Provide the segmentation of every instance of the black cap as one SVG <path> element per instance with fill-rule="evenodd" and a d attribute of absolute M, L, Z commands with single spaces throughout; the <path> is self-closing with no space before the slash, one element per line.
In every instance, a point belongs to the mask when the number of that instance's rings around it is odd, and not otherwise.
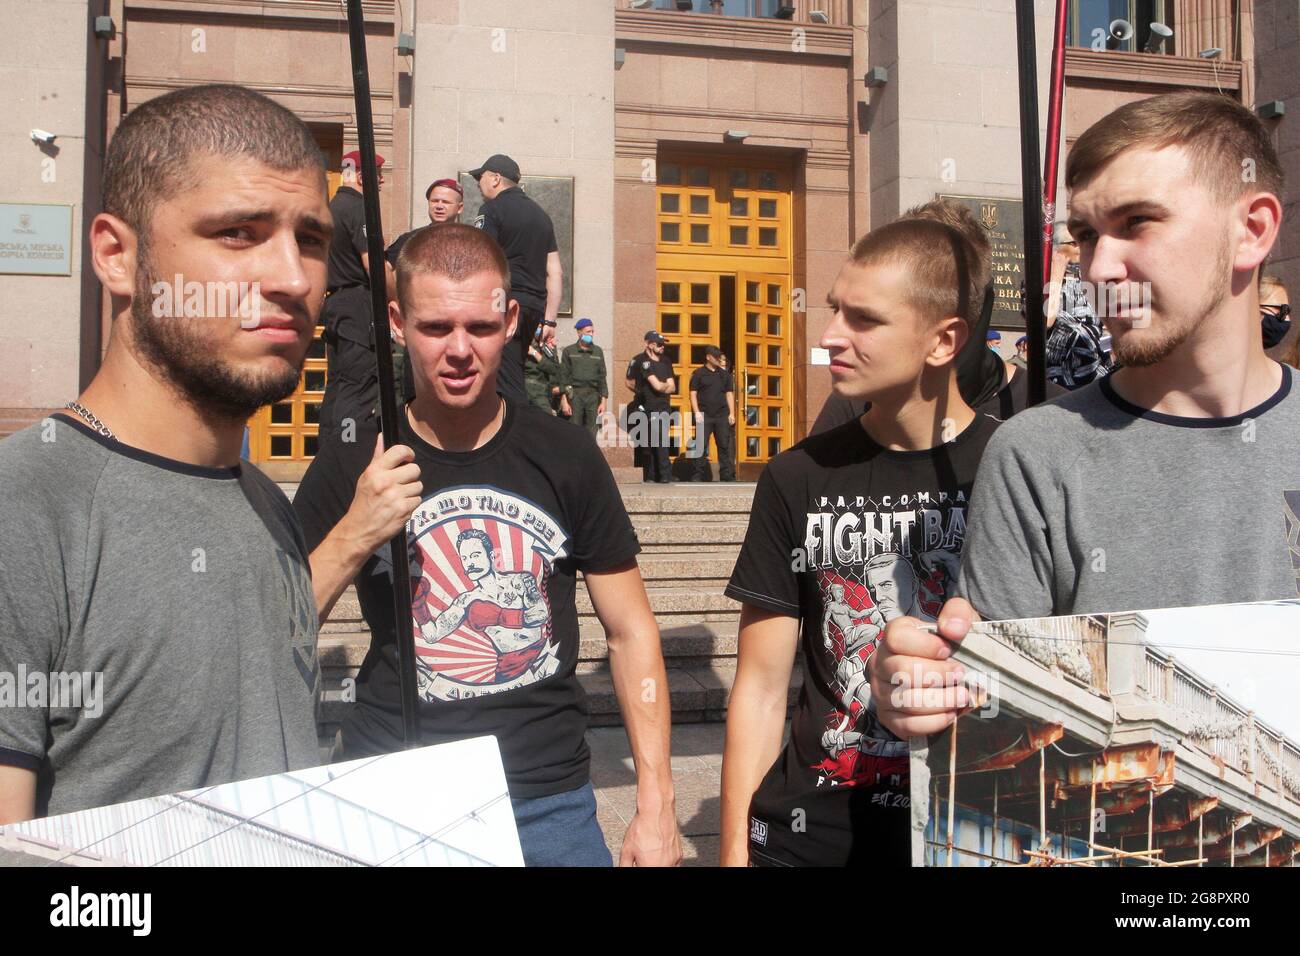
<path fill-rule="evenodd" d="M 644 335 L 644 340 L 648 342 L 652 341 L 658 344 L 666 344 L 666 340 L 657 330 L 650 330 Z"/>
<path fill-rule="evenodd" d="M 480 179 L 485 172 L 495 172 L 515 183 L 520 182 L 521 174 L 518 164 L 508 156 L 501 154 L 495 154 L 490 157 L 479 167 L 470 171 L 469 175 L 476 180 Z"/>

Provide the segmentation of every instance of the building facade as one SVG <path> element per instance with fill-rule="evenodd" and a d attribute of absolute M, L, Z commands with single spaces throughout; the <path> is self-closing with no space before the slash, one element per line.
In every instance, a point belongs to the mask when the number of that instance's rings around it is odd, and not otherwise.
<path fill-rule="evenodd" d="M 966 198 L 993 231 L 1000 292 L 994 326 L 1014 330 L 1020 227 L 1019 128 L 1014 0 L 501 0 L 364 0 L 377 150 L 387 158 L 381 214 L 389 237 L 425 221 L 423 192 L 431 180 L 465 173 L 496 151 L 511 154 L 544 192 L 559 234 L 568 277 L 559 343 L 575 338 L 568 320 L 589 316 L 608 359 L 614 408 L 631 400 L 622 372 L 652 327 L 665 335 L 681 390 L 709 344 L 722 347 L 736 376 L 739 473 L 752 479 L 770 457 L 802 439 L 830 391 L 830 378 L 817 347 L 830 316 L 824 300 L 849 245 L 868 229 L 940 194 Z M 16 92 L 0 145 L 11 164 L 5 207 L 45 204 L 71 212 L 67 275 L 27 275 L 5 266 L 0 293 L 11 306 L 0 324 L 0 433 L 12 432 L 71 399 L 93 374 L 108 337 L 109 312 L 85 258 L 85 226 L 98 211 L 103 151 L 124 112 L 168 90 L 211 81 L 243 83 L 284 103 L 311 126 L 336 176 L 341 155 L 357 145 L 345 16 L 335 0 L 53 0 L 4 9 L 3 58 Z M 1116 3 L 1071 3 L 1062 150 L 1092 122 L 1125 101 L 1179 88 L 1218 89 L 1251 105 L 1278 102 L 1277 144 L 1292 183 L 1300 182 L 1300 135 L 1284 110 L 1300 111 L 1300 26 L 1294 5 L 1274 0 L 1127 0 L 1134 37 L 1106 42 Z M 276 477 L 291 481 L 311 459 L 325 378 L 323 347 L 316 343 L 296 396 L 260 413 L 252 423 L 252 458 Z M 1300 280 L 1300 224 L 1293 201 L 1272 268 L 1294 287 Z M 1054 4 L 1036 3 L 1040 122 L 1044 125 Z M 620 440 L 606 442 L 609 461 L 620 471 L 632 464 L 632 451 Z M 34 142 L 29 130 L 52 127 L 55 145 Z M 1151 22 L 1169 26 L 1173 36 L 1152 45 Z M 415 50 L 398 47 L 402 34 L 415 38 Z"/>

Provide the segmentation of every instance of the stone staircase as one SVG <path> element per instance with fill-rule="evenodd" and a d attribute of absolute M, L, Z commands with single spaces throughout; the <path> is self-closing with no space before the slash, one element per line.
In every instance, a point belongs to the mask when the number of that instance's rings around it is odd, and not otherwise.
<path fill-rule="evenodd" d="M 674 723 L 724 721 L 730 690 L 735 676 L 739 606 L 723 594 L 747 526 L 754 486 L 750 484 L 685 483 L 663 486 L 635 483 L 619 485 L 643 550 L 638 560 L 660 631 L 667 670 Z M 320 634 L 320 656 L 325 689 L 321 708 L 322 740 L 331 740 L 349 704 L 343 700 L 344 679 L 354 678 L 370 643 L 354 589 L 348 588 Z M 576 597 L 580 631 L 578 675 L 587 694 L 592 726 L 618 725 L 620 721 L 609 665 L 605 636 L 580 575 Z M 792 705 L 799 689 L 799 667 L 794 668 L 789 700 Z"/>

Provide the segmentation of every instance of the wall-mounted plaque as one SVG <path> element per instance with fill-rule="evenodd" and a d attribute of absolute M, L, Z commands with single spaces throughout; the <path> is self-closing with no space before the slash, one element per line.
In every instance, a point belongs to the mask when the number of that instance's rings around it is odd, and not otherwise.
<path fill-rule="evenodd" d="M 573 177 L 530 176 L 523 175 L 520 187 L 546 211 L 552 220 L 563 272 L 563 283 L 559 315 L 573 315 L 574 181 Z M 476 181 L 466 172 L 460 172 L 458 178 L 464 192 L 464 208 L 460 218 L 461 222 L 473 224 L 479 213 L 483 200 Z"/>
<path fill-rule="evenodd" d="M 0 274 L 69 276 L 71 271 L 73 206 L 63 204 L 44 204 L 0 203 Z"/>
<path fill-rule="evenodd" d="M 1020 285 L 1023 275 L 1023 200 L 995 197 L 941 195 L 937 198 L 953 199 L 967 205 L 988 231 L 992 249 L 992 273 L 995 295 L 991 327 L 1024 330 L 1025 324 L 1020 312 Z"/>

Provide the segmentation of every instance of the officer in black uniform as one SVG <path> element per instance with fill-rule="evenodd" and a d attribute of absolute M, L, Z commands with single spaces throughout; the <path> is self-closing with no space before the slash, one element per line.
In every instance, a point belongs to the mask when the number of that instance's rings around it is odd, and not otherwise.
<path fill-rule="evenodd" d="M 469 174 L 477 180 L 484 202 L 475 224 L 498 242 L 506 256 L 510 268 L 511 296 L 520 305 L 519 318 L 514 338 L 503 353 L 498 379 L 498 392 L 523 404 L 527 401 L 524 379 L 524 363 L 528 343 L 533 340 L 537 325 L 544 319 L 554 321 L 558 312 L 562 273 L 553 224 L 548 214 L 518 186 L 521 175 L 518 165 L 508 156 L 497 154 Z"/>
<path fill-rule="evenodd" d="M 645 347 L 643 351 L 635 355 L 630 361 L 625 374 L 625 386 L 633 392 L 633 398 L 627 409 L 625 420 L 626 429 L 631 430 L 636 422 L 640 421 L 644 412 L 643 391 L 641 376 L 643 363 L 648 363 L 652 359 Z M 642 476 L 644 483 L 652 480 L 649 450 L 645 442 L 633 440 L 634 451 L 633 462 L 642 469 Z M 644 340 L 648 344 L 653 337 L 658 336 L 659 332 L 647 332 Z"/>
<path fill-rule="evenodd" d="M 327 384 L 320 412 L 320 442 L 337 441 L 347 420 L 359 423 L 371 414 L 378 400 L 378 383 L 374 347 L 364 203 L 360 152 L 354 150 L 343 157 L 343 183 L 329 204 L 335 227 L 328 251 L 327 272 L 327 297 L 322 310 L 323 336 L 327 346 Z M 384 158 L 376 153 L 378 180 L 374 188 L 382 188 Z"/>
<path fill-rule="evenodd" d="M 542 318 L 553 322 L 560 306 L 560 289 L 563 279 L 559 248 L 555 241 L 555 227 L 545 210 L 519 188 L 519 163 L 498 153 L 476 169 L 469 170 L 485 200 L 474 224 L 496 240 L 510 264 L 510 297 L 519 303 L 519 324 L 515 329 L 515 336 L 502 353 L 497 380 L 497 392 L 520 402 L 528 401 L 524 388 L 524 356 Z"/>
<path fill-rule="evenodd" d="M 640 365 L 640 379 L 643 413 L 648 418 L 642 426 L 647 437 L 650 466 L 648 480 L 660 483 L 675 481 L 671 474 L 669 443 L 669 416 L 671 412 L 670 396 L 676 392 L 676 385 L 672 367 L 664 358 L 666 340 L 656 331 L 646 332 L 646 360 Z"/>
<path fill-rule="evenodd" d="M 732 452 L 735 420 L 734 413 L 734 385 L 731 373 L 721 367 L 722 351 L 716 346 L 711 345 L 706 348 L 706 364 L 693 372 L 689 384 L 692 409 L 695 416 L 695 435 L 693 451 L 696 455 L 692 480 L 704 481 L 709 473 L 708 447 L 710 432 L 716 441 L 720 481 L 735 481 Z"/>

